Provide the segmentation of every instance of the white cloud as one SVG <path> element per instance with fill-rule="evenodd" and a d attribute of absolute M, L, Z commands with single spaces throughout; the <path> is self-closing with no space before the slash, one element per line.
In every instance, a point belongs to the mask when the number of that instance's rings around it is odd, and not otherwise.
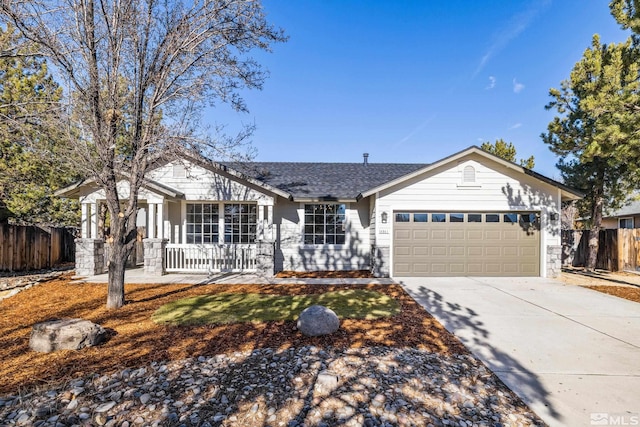
<path fill-rule="evenodd" d="M 403 144 L 412 138 L 418 133 L 424 129 L 436 116 L 435 117 L 435 114 L 426 119 L 425 121 L 410 131 L 406 136 L 399 140 L 394 143 L 393 147 L 395 148 Z"/>
<path fill-rule="evenodd" d="M 482 57 L 477 67 L 472 76 L 473 79 L 482 71 L 489 61 L 507 46 L 515 38 L 529 27 L 538 14 L 550 4 L 552 0 L 538 0 L 533 2 L 526 10 L 511 17 L 504 27 L 501 28 L 495 33 L 493 42 Z"/>
<path fill-rule="evenodd" d="M 513 81 L 513 90 L 516 94 L 521 92 L 525 87 L 525 85 L 521 83 L 517 82 L 516 78 L 514 78 Z"/>
<path fill-rule="evenodd" d="M 489 76 L 489 83 L 487 87 L 484 89 L 489 90 L 494 89 L 496 85 L 496 78 L 493 76 Z"/>
<path fill-rule="evenodd" d="M 510 127 L 509 126 L 509 130 L 512 130 L 520 128 L 522 125 L 522 123 L 516 123 Z"/>

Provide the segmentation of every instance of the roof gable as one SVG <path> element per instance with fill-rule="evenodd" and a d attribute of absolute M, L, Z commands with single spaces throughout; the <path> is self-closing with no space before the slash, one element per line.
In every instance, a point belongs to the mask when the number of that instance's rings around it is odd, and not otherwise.
<path fill-rule="evenodd" d="M 582 198 L 583 194 L 563 184 L 546 177 L 538 173 L 528 169 L 483 150 L 475 145 L 431 164 L 425 166 L 406 175 L 388 181 L 376 187 L 370 189 L 360 194 L 359 197 L 367 197 L 391 187 L 401 184 L 421 175 L 442 167 L 456 163 L 473 154 L 478 155 L 503 166 L 518 173 L 530 176 L 545 183 L 560 189 L 563 200 L 576 200 Z"/>

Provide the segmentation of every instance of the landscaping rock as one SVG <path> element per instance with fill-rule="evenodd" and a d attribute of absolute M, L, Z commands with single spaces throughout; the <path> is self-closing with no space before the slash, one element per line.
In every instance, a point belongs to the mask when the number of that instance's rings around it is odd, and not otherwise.
<path fill-rule="evenodd" d="M 334 311 L 326 307 L 319 305 L 314 305 L 307 308 L 301 312 L 297 324 L 298 329 L 306 336 L 318 336 L 327 335 L 336 332 L 339 328 L 340 322 L 338 317 Z"/>
<path fill-rule="evenodd" d="M 51 352 L 64 349 L 78 350 L 88 346 L 94 346 L 103 342 L 106 340 L 106 330 L 99 325 L 83 319 L 72 318 L 70 319 L 52 320 L 40 323 L 34 325 L 32 331 L 29 344 L 31 349 L 40 352 Z"/>

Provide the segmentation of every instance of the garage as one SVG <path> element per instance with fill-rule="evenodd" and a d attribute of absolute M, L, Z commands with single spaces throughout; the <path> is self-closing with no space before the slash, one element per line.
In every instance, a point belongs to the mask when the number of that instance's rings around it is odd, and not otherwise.
<path fill-rule="evenodd" d="M 413 277 L 426 276 L 540 276 L 540 212 L 451 212 L 395 211 L 393 215 L 393 275 Z"/>

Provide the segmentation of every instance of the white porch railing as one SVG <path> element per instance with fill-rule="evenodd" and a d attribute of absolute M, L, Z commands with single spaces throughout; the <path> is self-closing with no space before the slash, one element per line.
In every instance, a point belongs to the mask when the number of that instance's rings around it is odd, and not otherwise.
<path fill-rule="evenodd" d="M 249 244 L 227 244 L 223 245 L 209 244 L 167 244 L 165 251 L 165 270 L 168 272 L 198 272 L 202 273 L 217 272 L 240 272 L 255 271 L 256 267 L 256 246 Z"/>

